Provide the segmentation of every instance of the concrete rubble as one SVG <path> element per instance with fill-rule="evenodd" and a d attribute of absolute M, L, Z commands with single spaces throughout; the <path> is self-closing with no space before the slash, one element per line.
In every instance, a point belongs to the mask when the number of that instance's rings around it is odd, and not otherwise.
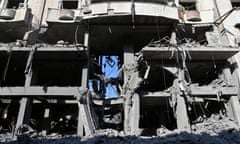
<path fill-rule="evenodd" d="M 77 143 L 90 144 L 95 144 L 102 143 L 100 144 L 123 143 L 127 143 L 131 144 L 140 143 L 144 144 L 147 143 L 157 143 L 162 144 L 169 143 L 200 144 L 204 143 L 219 144 L 232 144 L 236 143 L 236 144 L 240 142 L 240 134 L 235 123 L 227 118 L 220 118 L 219 115 L 214 115 L 203 123 L 192 125 L 191 132 L 181 132 L 177 130 L 172 131 L 162 128 L 161 136 L 150 136 L 146 137 L 142 136 L 138 137 L 134 136 L 124 136 L 121 132 L 119 133 L 116 131 L 108 129 L 103 131 L 96 135 L 91 137 L 86 137 L 80 138 L 72 136 L 64 136 L 56 134 L 52 134 L 45 137 L 38 136 L 30 134 L 25 134 L 18 137 L 17 141 L 13 142 L 6 142 L 6 144 L 32 143 L 36 144 L 45 143 L 53 144 L 58 143 L 66 144 L 69 143 L 73 144 Z"/>

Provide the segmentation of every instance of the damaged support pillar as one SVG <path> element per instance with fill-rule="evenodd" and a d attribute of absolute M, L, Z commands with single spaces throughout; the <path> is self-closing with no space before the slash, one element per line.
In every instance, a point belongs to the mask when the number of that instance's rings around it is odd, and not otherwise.
<path fill-rule="evenodd" d="M 239 127 L 240 125 L 240 112 L 239 114 L 240 110 L 240 105 L 239 100 L 237 96 L 231 96 L 227 104 L 227 107 L 228 113 L 230 116 L 230 117 L 232 116 L 234 120 L 237 124 Z"/>
<path fill-rule="evenodd" d="M 238 96 L 240 94 L 238 91 L 238 95 L 235 96 L 231 96 L 226 105 L 225 104 L 227 112 L 227 113 L 230 118 L 234 119 L 236 123 L 237 123 L 239 127 L 240 125 L 240 105 Z M 223 69 L 224 79 L 225 80 L 227 84 L 234 84 L 234 86 L 239 87 L 239 84 L 237 76 L 237 70 L 235 69 L 232 75 L 230 68 L 231 67 L 226 67 Z"/>
<path fill-rule="evenodd" d="M 79 99 L 78 105 L 79 109 L 79 113 L 78 128 L 78 134 L 80 137 L 82 133 L 83 134 L 82 128 L 84 128 L 84 135 L 87 136 L 92 136 L 95 132 L 96 129 L 99 128 L 97 121 L 96 116 L 92 107 L 90 95 L 90 91 L 87 89 L 83 89 L 79 91 L 79 95 L 77 96 Z"/>
<path fill-rule="evenodd" d="M 129 119 L 131 128 L 130 135 L 140 135 L 139 125 L 140 117 L 140 96 L 138 94 L 134 94 L 132 98 L 132 106 L 130 112 L 130 116 L 129 114 L 130 118 Z"/>
<path fill-rule="evenodd" d="M 15 135 L 21 132 L 19 128 L 25 124 L 28 124 L 30 119 L 32 104 L 32 98 L 28 98 L 24 97 L 20 102 L 20 106 L 19 110 L 18 117 L 15 129 Z M 24 87 L 26 88 L 30 86 L 31 85 L 32 75 L 32 63 L 35 51 L 36 51 L 37 47 L 36 48 L 35 46 L 29 54 L 26 66 L 25 73 L 25 83 Z"/>
<path fill-rule="evenodd" d="M 45 136 L 46 136 L 50 126 L 50 118 L 51 112 L 49 111 L 51 111 L 49 107 L 46 107 L 44 110 L 44 115 L 43 126 L 42 135 Z"/>
<path fill-rule="evenodd" d="M 233 46 L 237 46 L 236 39 L 237 34 L 238 36 L 238 30 L 234 28 L 231 27 L 236 24 L 236 19 L 233 15 L 229 15 L 227 19 L 225 19 L 223 23 L 222 23 L 217 27 L 219 32 L 219 35 L 223 44 L 227 44 Z M 240 126 L 240 116 L 239 109 L 240 111 L 239 98 L 240 92 L 238 92 L 238 96 L 231 96 L 226 105 L 226 107 L 228 115 L 233 117 L 236 123 Z M 230 83 L 237 87 L 239 89 L 240 84 L 239 83 L 239 63 L 237 63 L 238 60 L 233 57 L 229 59 L 229 60 L 232 65 L 238 64 L 238 66 L 234 66 L 234 70 L 232 74 L 230 68 L 225 68 L 223 71 L 223 72 L 225 76 L 225 81 L 228 80 L 232 80 Z M 214 0 L 214 6 L 216 13 L 217 16 L 219 17 L 223 15 L 232 9 L 231 1 L 229 0 Z M 227 29 L 227 33 L 226 31 Z"/>
<path fill-rule="evenodd" d="M 177 124 L 177 128 L 181 131 L 188 131 L 190 130 L 190 126 L 188 117 L 187 113 L 187 109 L 184 97 L 183 97 L 179 95 L 177 97 L 176 115 Z"/>
<path fill-rule="evenodd" d="M 20 106 L 18 114 L 18 117 L 15 129 L 15 135 L 20 134 L 21 132 L 21 128 L 20 130 L 21 126 L 23 126 L 25 124 L 29 124 L 30 117 L 31 113 L 32 103 L 32 99 L 26 98 L 22 98 L 20 102 Z"/>
<path fill-rule="evenodd" d="M 84 112 L 82 104 L 79 101 L 78 112 L 78 119 L 77 134 L 79 136 L 83 136 L 84 134 L 84 126 L 83 117 L 82 119 L 83 114 L 80 113 Z M 86 65 L 85 63 L 82 69 L 81 87 L 83 88 L 87 88 L 88 86 L 88 64 L 86 61 Z M 85 45 L 88 49 L 89 47 L 89 31 L 87 30 L 84 35 L 84 47 Z"/>
<path fill-rule="evenodd" d="M 134 47 L 131 45 L 126 45 L 124 48 L 124 64 L 125 68 L 126 66 L 134 63 Z M 124 72 L 124 82 L 128 82 L 127 81 L 129 77 L 129 73 L 125 71 Z"/>
<path fill-rule="evenodd" d="M 77 136 L 78 136 L 82 137 L 84 133 L 83 130 L 84 130 L 82 117 L 81 116 L 81 109 L 80 111 L 81 107 L 80 105 L 81 105 L 79 102 L 78 107 L 78 123 L 77 132 Z"/>
<path fill-rule="evenodd" d="M 187 111 L 187 101 L 185 95 L 181 95 L 182 93 L 183 92 L 187 94 L 185 85 L 185 81 L 183 69 L 182 71 L 180 68 L 179 72 L 178 77 L 179 78 L 174 81 L 175 92 L 174 92 L 176 96 L 175 96 L 177 101 L 176 106 L 176 112 L 175 110 L 177 124 L 177 128 L 181 131 L 190 131 L 190 125 L 188 116 Z"/>
<path fill-rule="evenodd" d="M 137 134 L 139 130 L 140 104 L 139 96 L 138 94 L 134 94 L 134 89 L 130 89 L 132 88 L 131 85 L 133 85 L 134 81 L 131 81 L 131 77 L 134 77 L 131 69 L 131 65 L 132 65 L 132 69 L 134 69 L 134 47 L 131 45 L 126 45 L 124 48 L 124 93 L 123 93 L 125 98 L 124 105 L 124 131 L 126 135 L 137 135 Z"/>
<path fill-rule="evenodd" d="M 81 103 L 79 101 L 78 112 L 78 120 L 77 135 L 79 136 L 83 136 L 84 132 L 82 131 L 84 131 L 84 127 L 83 124 L 84 126 L 82 115 L 81 113 L 84 111 L 80 109 L 83 109 L 83 107 Z M 82 70 L 82 74 L 81 85 L 83 88 L 87 88 L 87 84 L 88 70 L 87 65 L 84 65 L 83 69 Z"/>

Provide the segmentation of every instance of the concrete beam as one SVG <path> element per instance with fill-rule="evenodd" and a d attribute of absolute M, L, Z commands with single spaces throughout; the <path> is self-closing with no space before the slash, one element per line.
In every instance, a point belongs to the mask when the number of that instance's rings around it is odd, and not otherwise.
<path fill-rule="evenodd" d="M 219 91 L 220 93 L 221 91 L 221 95 L 224 96 L 228 96 L 237 95 L 238 93 L 238 88 L 236 87 L 227 87 L 215 88 L 211 86 L 191 86 L 189 87 L 190 95 L 198 97 L 210 97 L 208 98 L 215 97 Z M 160 97 L 170 97 L 170 92 L 163 92 L 160 91 L 158 92 L 149 93 L 142 96 L 145 98 L 149 98 Z"/>
<path fill-rule="evenodd" d="M 72 98 L 68 97 L 65 97 L 65 99 L 62 99 L 62 96 L 60 100 L 58 97 L 54 97 L 54 99 L 50 98 L 52 99 L 44 99 L 45 102 L 47 102 L 47 104 L 63 104 L 68 105 L 77 104 L 78 102 L 78 101 L 74 99 L 73 100 L 69 100 Z M 1 102 L 4 104 L 10 104 L 12 99 L 16 98 L 17 99 L 19 98 L 17 97 L 9 96 L 11 97 L 4 97 L 6 98 L 0 97 L 1 98 Z M 43 101 L 37 99 L 39 98 L 37 96 L 36 99 L 34 99 L 32 103 L 35 104 L 43 104 Z"/>
<path fill-rule="evenodd" d="M 71 46 L 67 47 L 64 47 L 51 45 L 47 45 L 45 46 L 39 47 L 37 51 L 41 53 L 42 52 L 85 52 L 86 50 L 82 47 L 78 47 L 78 48 L 75 46 L 69 47 Z M 17 51 L 24 51 L 29 52 L 33 49 L 30 47 L 9 47 L 9 45 L 0 45 L 0 52 L 3 51 L 7 51 L 7 53 L 10 49 L 12 52 Z"/>
<path fill-rule="evenodd" d="M 43 47 L 39 46 L 38 49 L 37 53 L 34 56 L 35 60 L 50 59 L 58 59 L 62 61 L 67 60 L 71 60 L 79 62 L 85 62 L 87 59 L 87 50 L 82 47 L 78 47 L 78 49 L 76 46 L 72 47 L 60 47 L 52 46 L 48 45 L 50 46 L 45 46 Z M 1 45 L 0 43 L 0 54 L 4 56 L 7 56 L 7 54 L 10 50 L 11 51 L 13 56 L 21 56 L 25 58 L 25 54 L 26 56 L 30 51 L 31 53 L 31 48 L 29 47 L 12 47 L 12 48 L 6 45 Z"/>
<path fill-rule="evenodd" d="M 215 88 L 211 86 L 198 86 L 200 87 L 196 86 L 192 86 L 194 87 L 190 87 L 191 95 L 199 97 L 209 97 L 216 96 L 217 92 L 221 92 L 222 96 L 226 96 L 237 95 L 238 93 L 238 88 L 233 86 L 234 87 L 227 87 Z"/>
<path fill-rule="evenodd" d="M 48 96 L 64 96 L 68 97 L 69 96 L 73 96 L 77 95 L 79 90 L 81 91 L 81 87 L 48 87 L 46 88 L 47 90 L 44 89 L 44 87 L 38 86 L 32 86 L 30 87 L 1 87 L 0 90 L 0 96 L 4 98 L 10 98 L 14 96 L 19 97 L 28 97 L 43 96 L 43 98 L 48 98 Z"/>
<path fill-rule="evenodd" d="M 93 103 L 97 105 L 114 105 L 123 104 L 124 100 L 123 97 L 117 97 L 119 98 L 109 99 L 99 100 L 95 99 L 95 101 L 93 98 Z"/>
<path fill-rule="evenodd" d="M 198 45 L 200 46 L 194 46 L 190 48 L 188 47 L 186 48 L 189 53 L 191 56 L 192 60 L 212 60 L 212 58 L 213 56 L 215 60 L 225 60 L 237 53 L 239 52 L 239 48 L 237 47 L 233 48 L 225 47 L 210 47 L 202 46 Z M 176 47 L 157 47 L 151 46 L 153 47 L 147 46 L 142 49 L 141 52 L 146 59 L 149 60 L 156 60 L 169 59 L 171 56 L 173 60 L 176 57 L 172 57 L 172 52 L 183 51 L 183 50 L 180 45 L 178 50 Z"/>
<path fill-rule="evenodd" d="M 9 99 L 19 97 L 33 97 L 41 96 L 44 98 L 51 98 L 60 96 L 65 97 L 71 97 L 77 95 L 80 90 L 81 92 L 82 88 L 80 87 L 47 87 L 47 91 L 45 91 L 43 87 L 39 86 L 32 86 L 27 88 L 21 87 L 0 87 L 0 97 L 3 98 Z M 216 88 L 209 86 L 190 86 L 191 95 L 199 97 L 209 97 L 216 96 L 217 91 L 221 91 L 223 97 L 224 96 L 237 95 L 238 93 L 238 88 L 236 87 L 228 87 Z M 159 91 L 160 92 L 149 93 L 142 96 L 144 97 L 167 97 L 171 96 L 169 92 L 163 92 Z M 123 101 L 122 97 L 118 99 L 114 99 L 106 100 L 108 104 L 121 104 Z M 103 104 L 103 101 L 99 100 L 92 100 L 95 104 L 99 105 Z"/>

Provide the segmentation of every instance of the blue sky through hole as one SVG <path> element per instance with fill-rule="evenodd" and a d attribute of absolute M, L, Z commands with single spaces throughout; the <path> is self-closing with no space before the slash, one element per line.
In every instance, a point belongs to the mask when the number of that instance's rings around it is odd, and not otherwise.
<path fill-rule="evenodd" d="M 103 71 L 106 78 L 112 78 L 110 77 L 114 78 L 118 77 L 118 57 L 116 56 L 110 56 L 110 59 L 113 61 L 109 61 L 107 58 L 107 56 L 104 56 L 102 60 L 103 65 L 102 67 L 102 71 Z M 117 89 L 115 85 L 108 84 L 106 88 L 106 96 L 107 98 L 116 97 L 118 96 Z"/>
<path fill-rule="evenodd" d="M 105 78 L 114 78 L 118 77 L 118 56 L 102 56 L 102 66 L 101 68 Z M 118 94 L 117 89 L 115 85 L 108 84 L 106 87 L 106 92 L 105 94 L 106 98 L 111 98 L 118 97 Z M 89 85 L 90 90 L 93 90 L 92 85 L 92 80 L 91 82 L 90 80 Z"/>

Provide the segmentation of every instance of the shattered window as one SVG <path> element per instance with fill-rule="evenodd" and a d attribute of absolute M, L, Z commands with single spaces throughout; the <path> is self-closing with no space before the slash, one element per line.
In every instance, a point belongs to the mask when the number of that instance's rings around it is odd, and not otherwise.
<path fill-rule="evenodd" d="M 22 3 L 24 3 L 24 0 L 8 0 L 7 7 L 7 8 L 11 8 L 15 9 L 19 8 L 19 4 Z"/>
<path fill-rule="evenodd" d="M 63 1 L 62 4 L 62 8 L 65 9 L 77 9 L 78 7 L 78 1 Z"/>

